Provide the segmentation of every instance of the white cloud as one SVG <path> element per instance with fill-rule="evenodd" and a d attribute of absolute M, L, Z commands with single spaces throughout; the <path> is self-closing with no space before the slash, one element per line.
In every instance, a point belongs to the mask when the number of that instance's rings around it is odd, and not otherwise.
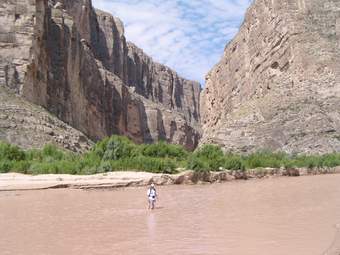
<path fill-rule="evenodd" d="M 246 9 L 250 4 L 251 0 L 137 0 L 92 0 L 95 7 L 112 13 L 114 16 L 118 16 L 125 24 L 126 38 L 140 47 L 156 61 L 167 65 L 175 70 L 184 77 L 196 80 L 204 84 L 204 77 L 208 72 L 219 60 L 223 54 L 223 50 L 227 42 L 237 33 L 239 26 L 243 20 Z"/>

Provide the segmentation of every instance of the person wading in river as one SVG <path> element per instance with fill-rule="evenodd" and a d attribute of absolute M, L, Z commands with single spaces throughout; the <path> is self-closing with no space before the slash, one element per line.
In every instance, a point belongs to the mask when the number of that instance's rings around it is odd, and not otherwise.
<path fill-rule="evenodd" d="M 153 209 L 155 208 L 155 204 L 157 196 L 157 192 L 155 188 L 155 185 L 152 183 L 148 189 L 147 191 L 148 201 L 148 209 Z"/>

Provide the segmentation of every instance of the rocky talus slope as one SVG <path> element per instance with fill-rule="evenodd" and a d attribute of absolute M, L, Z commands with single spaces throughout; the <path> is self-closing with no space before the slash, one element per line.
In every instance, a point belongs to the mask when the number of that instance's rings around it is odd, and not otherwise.
<path fill-rule="evenodd" d="M 152 142 L 160 139 L 183 145 L 190 149 L 196 148 L 200 137 L 200 117 L 199 104 L 200 84 L 186 80 L 167 67 L 154 62 L 140 49 L 125 40 L 123 25 L 121 21 L 107 13 L 94 9 L 90 0 L 59 1 L 29 0 L 3 0 L 0 5 L 0 22 L 5 25 L 0 27 L 0 86 L 6 87 L 32 103 L 42 106 L 61 120 L 95 140 L 114 134 L 126 135 L 137 142 Z"/>
<path fill-rule="evenodd" d="M 20 97 L 11 93 L 4 88 L 0 86 L 0 140 L 5 141 L 9 143 L 18 145 L 23 148 L 27 149 L 32 148 L 41 148 L 46 144 L 55 144 L 62 148 L 76 152 L 84 152 L 90 149 L 93 143 L 83 134 L 77 130 L 69 126 L 54 116 L 50 114 L 44 109 L 38 106 L 28 102 Z"/>
<path fill-rule="evenodd" d="M 340 151 L 340 2 L 336 0 L 299 0 L 295 1 L 285 0 L 276 1 L 270 0 L 255 0 L 247 12 L 245 20 L 238 34 L 227 46 L 221 60 L 211 71 L 207 76 L 206 88 L 202 94 L 201 101 L 203 133 L 202 143 L 216 143 L 228 150 L 246 152 L 262 149 L 281 150 L 291 152 L 322 153 L 336 151 Z"/>

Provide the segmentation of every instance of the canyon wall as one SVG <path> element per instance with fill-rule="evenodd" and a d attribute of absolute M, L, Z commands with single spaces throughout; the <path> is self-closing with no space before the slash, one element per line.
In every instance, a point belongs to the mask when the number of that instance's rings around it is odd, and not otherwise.
<path fill-rule="evenodd" d="M 31 62 L 32 44 L 35 36 L 34 27 L 36 23 L 36 8 L 35 1 L 31 0 L 19 0 L 15 1 L 1 1 L 0 6 L 0 112 L 0 140 L 18 145 L 23 148 L 40 148 L 49 143 L 53 143 L 63 148 L 77 152 L 83 152 L 87 150 L 92 146 L 92 142 L 82 133 L 66 124 L 50 114 L 44 109 L 28 102 L 21 97 L 27 73 L 27 68 Z"/>
<path fill-rule="evenodd" d="M 292 153 L 322 153 L 340 151 L 340 3 L 336 0 L 255 0 L 249 9 L 238 34 L 225 48 L 224 56 L 206 77 L 206 86 L 202 94 L 198 83 L 184 79 L 168 67 L 155 62 L 140 49 L 125 39 L 123 24 L 119 19 L 105 12 L 94 9 L 90 0 L 59 1 L 29 0 L 3 0 L 0 4 L 0 107 L 7 113 L 0 116 L 0 139 L 29 147 L 30 130 L 35 130 L 24 118 L 26 114 L 32 117 L 42 133 L 41 141 L 32 144 L 42 144 L 46 141 L 61 141 L 61 137 L 67 137 L 68 129 L 75 136 L 66 147 L 81 151 L 90 144 L 85 135 L 94 141 L 113 134 L 125 135 L 140 143 L 162 140 L 183 145 L 190 149 L 196 148 L 202 133 L 201 144 L 211 143 L 220 145 L 227 151 L 250 152 L 262 149 L 280 150 Z M 36 112 L 25 100 L 40 106 L 65 123 L 55 125 L 45 121 L 49 114 L 40 107 Z M 63 127 L 57 135 L 52 131 Z"/>
<path fill-rule="evenodd" d="M 196 82 L 185 80 L 166 66 L 156 63 L 140 49 L 125 39 L 123 25 L 121 21 L 107 13 L 94 9 L 90 0 L 58 1 L 30 0 L 5 0 L 0 6 L 1 20 L 6 26 L 0 30 L 0 86 L 4 86 L 28 100 L 43 107 L 60 119 L 95 140 L 114 134 L 125 135 L 140 143 L 144 142 L 148 143 L 161 140 L 184 145 L 189 149 L 193 149 L 197 146 L 200 136 L 200 118 L 199 103 L 200 85 Z"/>
<path fill-rule="evenodd" d="M 203 135 L 201 143 L 211 143 L 218 144 L 227 151 L 248 152 L 264 149 L 275 150 L 281 150 L 292 153 L 322 153 L 340 151 L 340 2 L 336 0 L 255 0 L 247 12 L 244 22 L 235 38 L 226 46 L 224 55 L 220 61 L 206 77 L 206 86 L 201 97 L 202 121 Z"/>

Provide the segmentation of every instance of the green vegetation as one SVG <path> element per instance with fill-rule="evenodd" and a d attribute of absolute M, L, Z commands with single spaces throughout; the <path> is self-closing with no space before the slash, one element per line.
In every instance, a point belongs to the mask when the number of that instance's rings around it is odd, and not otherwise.
<path fill-rule="evenodd" d="M 288 168 L 296 167 L 319 168 L 340 166 L 340 153 L 321 155 L 291 155 L 284 153 L 275 153 L 267 151 L 262 151 L 248 155 L 242 155 L 230 153 L 225 154 L 218 146 L 212 145 L 205 145 L 193 152 L 189 152 L 181 146 L 168 144 L 164 142 L 160 142 L 153 144 L 147 144 L 137 145 L 127 138 L 119 136 L 113 136 L 99 142 L 93 147 L 91 151 L 81 155 L 62 150 L 52 145 L 46 145 L 42 150 L 23 150 L 16 146 L 0 142 L 0 173 L 15 172 L 30 174 L 91 174 L 108 172 L 113 171 L 125 171 L 129 170 L 138 171 L 145 171 L 157 173 L 176 173 L 176 169 L 181 168 L 191 169 L 197 171 L 219 171 L 223 169 L 243 171 L 249 169 L 270 167 L 275 168 L 283 167 Z"/>
<path fill-rule="evenodd" d="M 182 146 L 172 145 L 161 142 L 149 145 L 137 145 L 127 138 L 118 136 L 112 136 L 111 138 L 107 138 L 95 145 L 92 150 L 82 155 L 77 154 L 61 150 L 52 145 L 47 145 L 41 150 L 29 150 L 25 151 L 15 146 L 0 142 L 0 173 L 12 172 L 16 172 L 28 174 L 59 174 L 63 173 L 70 174 L 94 174 L 118 170 L 127 171 L 125 170 L 144 171 L 159 173 L 175 173 L 177 167 L 183 165 L 189 154 Z"/>

